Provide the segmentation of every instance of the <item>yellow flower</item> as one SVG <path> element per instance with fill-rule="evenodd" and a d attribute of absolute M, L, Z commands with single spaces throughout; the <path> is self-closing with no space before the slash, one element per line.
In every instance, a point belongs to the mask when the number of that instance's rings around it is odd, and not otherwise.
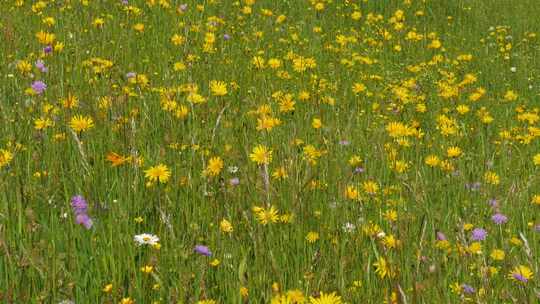
<path fill-rule="evenodd" d="M 314 129 L 318 129 L 322 127 L 322 123 L 321 119 L 317 118 L 313 118 L 312 122 L 312 126 Z"/>
<path fill-rule="evenodd" d="M 348 199 L 355 200 L 357 199 L 359 195 L 358 191 L 356 187 L 352 185 L 348 185 L 350 186 L 347 186 L 345 193 L 346 198 Z"/>
<path fill-rule="evenodd" d="M 455 146 L 451 147 L 450 146 L 447 150 L 447 156 L 450 158 L 455 158 L 461 156 L 462 152 L 462 151 L 459 147 Z"/>
<path fill-rule="evenodd" d="M 256 216 L 258 220 L 262 225 L 266 225 L 269 223 L 276 223 L 279 219 L 278 213 L 277 209 L 273 206 L 270 206 L 272 207 L 266 209 L 264 208 L 259 207 L 255 207 L 252 209 Z"/>
<path fill-rule="evenodd" d="M 144 171 L 145 173 L 145 177 L 150 181 L 148 182 L 152 183 L 159 181 L 161 183 L 166 183 L 169 179 L 171 175 L 171 173 L 167 166 L 163 164 L 159 164 L 156 166 L 151 167 Z"/>
<path fill-rule="evenodd" d="M 76 132 L 81 132 L 86 131 L 94 127 L 94 123 L 92 118 L 88 116 L 85 117 L 81 115 L 77 115 L 73 117 L 72 117 L 70 121 L 69 126 Z"/>
<path fill-rule="evenodd" d="M 537 194 L 532 197 L 531 203 L 535 205 L 540 206 L 540 194 Z M 0 157 L 0 167 L 1 165 L 1 156 Z M 1 152 L 0 154 L 1 155 Z"/>
<path fill-rule="evenodd" d="M 489 171 L 484 174 L 484 179 L 486 183 L 493 185 L 498 185 L 500 182 L 500 178 L 497 174 L 497 173 L 490 171 Z"/>
<path fill-rule="evenodd" d="M 140 23 L 138 23 L 134 25 L 133 28 L 135 31 L 139 32 L 143 32 L 145 28 L 144 24 Z"/>
<path fill-rule="evenodd" d="M 267 165 L 271 162 L 272 158 L 272 150 L 268 150 L 267 146 L 261 145 L 257 145 L 259 146 L 254 147 L 250 156 L 249 156 L 252 161 L 257 163 L 259 165 Z"/>
<path fill-rule="evenodd" d="M 114 284 L 109 284 L 105 285 L 103 289 L 101 290 L 106 293 L 110 293 L 112 291 L 113 285 Z"/>
<path fill-rule="evenodd" d="M 505 256 L 505 252 L 503 250 L 497 249 L 495 249 L 491 252 L 490 256 L 493 260 L 500 261 L 504 260 Z"/>
<path fill-rule="evenodd" d="M 223 168 L 224 164 L 222 159 L 218 156 L 217 157 L 213 157 L 209 160 L 205 173 L 211 176 L 216 176 L 220 174 Z"/>
<path fill-rule="evenodd" d="M 319 240 L 319 233 L 311 231 L 307 234 L 306 239 L 309 243 L 313 243 Z"/>
<path fill-rule="evenodd" d="M 379 186 L 376 182 L 372 181 L 365 181 L 363 184 L 363 188 L 366 193 L 372 195 L 378 194 Z"/>
<path fill-rule="evenodd" d="M 243 286 L 242 286 L 239 291 L 240 295 L 244 298 L 245 298 L 249 295 L 249 291 L 248 288 L 247 288 Z"/>
<path fill-rule="evenodd" d="M 48 118 L 39 118 L 34 121 L 34 128 L 37 130 L 41 130 L 45 129 L 54 125 L 54 123 Z"/>
<path fill-rule="evenodd" d="M 536 154 L 533 158 L 533 161 L 534 165 L 539 166 L 540 166 L 540 153 Z"/>
<path fill-rule="evenodd" d="M 134 304 L 135 302 L 134 300 L 129 297 L 125 297 L 127 298 L 122 298 L 120 302 L 118 303 L 121 304 Z"/>
<path fill-rule="evenodd" d="M 227 86 L 224 82 L 220 81 L 212 80 L 210 83 L 210 88 L 212 95 L 217 96 L 223 96 L 227 94 L 228 93 Z"/>
<path fill-rule="evenodd" d="M 440 164 L 440 159 L 435 155 L 428 155 L 425 160 L 425 164 L 431 167 L 435 167 Z"/>
<path fill-rule="evenodd" d="M 319 296 L 320 297 L 314 298 L 315 297 L 310 297 L 310 304 L 341 304 L 342 302 L 341 297 L 335 294 L 337 293 L 333 292 L 328 294 L 321 292 Z"/>
<path fill-rule="evenodd" d="M 141 267 L 140 271 L 146 274 L 150 274 L 149 273 L 153 272 L 153 266 L 149 265 L 148 265 Z"/>
<path fill-rule="evenodd" d="M 288 174 L 286 170 L 283 166 L 280 167 L 274 170 L 272 174 L 272 178 L 279 180 L 282 180 L 288 178 Z"/>
<path fill-rule="evenodd" d="M 382 280 L 386 277 L 393 277 L 394 275 L 393 271 L 390 269 L 389 265 L 383 257 L 379 257 L 375 263 L 373 264 L 375 268 L 375 272 Z"/>
<path fill-rule="evenodd" d="M 231 223 L 226 219 L 222 219 L 220 223 L 220 230 L 225 233 L 229 233 L 233 232 L 234 229 Z"/>

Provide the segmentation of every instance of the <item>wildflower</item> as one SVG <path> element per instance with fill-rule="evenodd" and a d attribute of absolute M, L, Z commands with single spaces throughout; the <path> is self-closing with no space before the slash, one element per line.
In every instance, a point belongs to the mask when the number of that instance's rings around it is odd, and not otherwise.
<path fill-rule="evenodd" d="M 47 85 L 42 81 L 41 81 L 37 80 L 39 81 L 34 81 L 31 86 L 31 87 L 35 94 L 41 95 L 47 88 Z"/>
<path fill-rule="evenodd" d="M 135 302 L 134 300 L 129 297 L 124 297 L 126 298 L 122 298 L 119 303 L 120 304 L 134 304 Z"/>
<path fill-rule="evenodd" d="M 222 219 L 220 223 L 220 230 L 225 233 L 232 233 L 234 229 L 233 228 L 232 224 L 226 219 Z"/>
<path fill-rule="evenodd" d="M 13 154 L 10 152 L 6 150 L 2 149 L 0 149 L 0 168 L 1 168 L 9 164 L 13 158 Z"/>
<path fill-rule="evenodd" d="M 102 290 L 105 293 L 109 293 L 111 292 L 113 288 L 113 284 L 108 284 L 104 286 Z"/>
<path fill-rule="evenodd" d="M 337 293 L 334 292 L 327 294 L 321 292 L 319 296 L 317 298 L 311 297 L 310 298 L 310 304 L 341 304 L 342 302 L 341 297 L 335 294 Z"/>
<path fill-rule="evenodd" d="M 256 216 L 258 220 L 262 225 L 266 225 L 269 223 L 275 223 L 277 222 L 279 218 L 277 209 L 273 206 L 270 206 L 272 207 L 266 209 L 264 208 L 259 207 L 255 207 L 252 209 Z"/>
<path fill-rule="evenodd" d="M 505 252 L 502 250 L 499 249 L 495 249 L 491 252 L 490 256 L 493 260 L 498 261 L 500 261 L 504 260 L 505 256 Z"/>
<path fill-rule="evenodd" d="M 319 233 L 311 231 L 307 234 L 306 239 L 309 243 L 313 243 L 317 241 L 319 238 Z"/>
<path fill-rule="evenodd" d="M 210 250 L 207 246 L 200 245 L 196 245 L 194 249 L 195 252 L 202 255 L 210 257 L 212 254 Z"/>
<path fill-rule="evenodd" d="M 472 240 L 476 241 L 480 241 L 485 240 L 485 239 L 487 235 L 487 231 L 481 228 L 476 228 L 472 231 L 471 236 Z"/>
<path fill-rule="evenodd" d="M 229 181 L 229 184 L 232 186 L 236 186 L 240 184 L 240 181 L 238 177 L 234 177 L 235 178 L 231 178 Z"/>
<path fill-rule="evenodd" d="M 209 161 L 207 167 L 205 171 L 208 175 L 212 176 L 216 176 L 220 174 L 224 166 L 223 161 L 219 156 L 215 157 L 211 157 Z"/>
<path fill-rule="evenodd" d="M 268 150 L 267 146 L 261 145 L 257 145 L 259 146 L 254 147 L 251 154 L 250 155 L 250 159 L 254 162 L 255 162 L 259 165 L 267 165 L 271 162 L 272 158 L 272 150 Z"/>
<path fill-rule="evenodd" d="M 462 289 L 463 293 L 467 294 L 471 294 L 475 292 L 475 289 L 471 286 L 467 284 L 462 284 Z"/>
<path fill-rule="evenodd" d="M 534 277 L 533 272 L 528 267 L 523 265 L 519 265 L 512 269 L 509 274 L 508 277 L 513 280 L 519 283 L 526 283 Z"/>
<path fill-rule="evenodd" d="M 131 155 L 130 157 L 125 157 L 118 154 L 114 152 L 109 152 L 106 157 L 107 161 L 111 162 L 111 166 L 114 167 L 123 165 L 126 162 L 130 161 L 132 159 Z"/>
<path fill-rule="evenodd" d="M 48 68 L 45 65 L 43 61 L 44 60 L 38 59 L 35 64 L 36 68 L 38 68 L 42 73 L 46 73 L 48 72 Z"/>
<path fill-rule="evenodd" d="M 92 226 L 93 222 L 91 218 L 89 217 L 87 213 L 88 205 L 85 199 L 80 195 L 78 195 L 71 198 L 71 206 L 75 215 L 76 219 L 75 220 L 77 224 L 83 225 L 86 229 L 90 229 Z"/>
<path fill-rule="evenodd" d="M 220 81 L 212 80 L 210 83 L 210 88 L 212 95 L 217 96 L 223 96 L 227 94 L 228 93 L 227 89 L 227 85 L 224 82 Z"/>
<path fill-rule="evenodd" d="M 159 164 L 156 166 L 151 167 L 144 171 L 145 173 L 145 177 L 150 181 L 148 182 L 152 183 L 159 181 L 161 183 L 166 183 L 169 179 L 171 175 L 171 173 L 169 169 L 166 165 L 162 164 Z"/>
<path fill-rule="evenodd" d="M 159 238 L 155 235 L 145 233 L 137 235 L 134 236 L 134 240 L 139 246 L 144 245 L 149 245 L 154 246 L 158 244 L 159 240 Z"/>
<path fill-rule="evenodd" d="M 460 148 L 455 146 L 453 147 L 449 147 L 447 150 L 447 156 L 450 158 L 457 158 L 457 157 L 461 156 L 462 152 Z"/>
<path fill-rule="evenodd" d="M 154 268 L 154 267 L 150 265 L 146 265 L 140 268 L 141 272 L 145 273 L 146 274 L 152 273 Z"/>
<path fill-rule="evenodd" d="M 534 165 L 539 166 L 540 166 L 540 153 L 536 154 L 533 158 L 533 161 Z"/>
<path fill-rule="evenodd" d="M 375 272 L 382 280 L 386 277 L 393 277 L 394 275 L 393 271 L 390 269 L 389 265 L 386 260 L 382 257 L 379 257 L 375 263 L 373 265 L 375 268 Z"/>
<path fill-rule="evenodd" d="M 497 213 L 491 217 L 492 220 L 495 224 L 500 225 L 506 223 L 508 219 L 506 216 L 500 213 Z"/>
<path fill-rule="evenodd" d="M 94 127 L 94 123 L 92 118 L 88 116 L 86 117 L 85 117 L 81 115 L 77 115 L 73 117 L 72 117 L 70 121 L 69 125 L 74 131 L 79 133 L 85 131 L 86 131 Z"/>

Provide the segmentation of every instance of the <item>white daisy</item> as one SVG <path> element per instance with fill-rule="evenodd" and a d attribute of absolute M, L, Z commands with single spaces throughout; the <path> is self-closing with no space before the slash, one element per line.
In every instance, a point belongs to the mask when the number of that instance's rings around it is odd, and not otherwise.
<path fill-rule="evenodd" d="M 134 240 L 139 246 L 144 245 L 155 245 L 159 242 L 159 238 L 155 235 L 145 233 L 137 235 L 134 236 Z"/>

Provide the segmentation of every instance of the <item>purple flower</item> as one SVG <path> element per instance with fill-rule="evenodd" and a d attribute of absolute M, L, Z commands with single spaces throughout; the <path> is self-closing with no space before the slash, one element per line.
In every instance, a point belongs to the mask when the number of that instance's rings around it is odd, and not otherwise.
<path fill-rule="evenodd" d="M 504 215 L 500 213 L 497 213 L 491 217 L 492 220 L 495 224 L 500 225 L 506 223 L 508 219 L 507 216 Z"/>
<path fill-rule="evenodd" d="M 206 246 L 200 245 L 196 245 L 194 251 L 199 254 L 206 256 L 211 256 L 212 254 L 208 247 Z"/>
<path fill-rule="evenodd" d="M 134 72 L 129 72 L 126 74 L 126 78 L 132 78 L 136 77 L 136 73 Z"/>
<path fill-rule="evenodd" d="M 362 173 L 365 171 L 364 168 L 360 167 L 356 167 L 354 170 L 354 172 L 355 174 Z"/>
<path fill-rule="evenodd" d="M 36 68 L 38 68 L 41 72 L 46 73 L 48 72 L 48 68 L 45 66 L 44 62 L 40 59 L 38 59 L 35 64 Z"/>
<path fill-rule="evenodd" d="M 76 215 L 76 220 L 75 220 L 77 224 L 83 225 L 86 229 L 90 229 L 92 227 L 93 223 L 92 219 L 85 213 L 81 213 Z"/>
<path fill-rule="evenodd" d="M 343 146 L 347 146 L 350 145 L 350 141 L 346 140 L 343 140 L 339 141 L 339 144 Z"/>
<path fill-rule="evenodd" d="M 53 49 L 51 45 L 47 45 L 47 46 L 43 48 L 43 52 L 47 54 L 52 52 L 53 50 Z"/>
<path fill-rule="evenodd" d="M 45 90 L 47 87 L 47 86 L 43 81 L 39 81 L 39 80 L 32 83 L 31 87 L 36 94 L 42 94 Z"/>
<path fill-rule="evenodd" d="M 121 1 L 123 5 L 128 5 L 129 1 L 128 3 L 128 0 L 123 0 Z"/>
<path fill-rule="evenodd" d="M 471 294 L 475 292 L 475 289 L 471 286 L 467 284 L 462 284 L 462 288 L 464 293 L 467 294 Z"/>
<path fill-rule="evenodd" d="M 235 178 L 231 178 L 229 181 L 229 183 L 231 186 L 235 186 L 237 185 L 241 182 L 240 181 L 238 177 L 233 177 Z"/>
<path fill-rule="evenodd" d="M 76 215 L 81 214 L 85 214 L 87 211 L 88 206 L 86 201 L 83 196 L 79 195 L 72 197 L 71 201 L 71 205 L 73 210 Z"/>
<path fill-rule="evenodd" d="M 513 273 L 512 275 L 514 279 L 515 279 L 524 283 L 527 283 L 528 281 L 528 279 L 522 275 L 518 273 Z"/>
<path fill-rule="evenodd" d="M 472 232 L 471 236 L 473 241 L 480 241 L 485 240 L 485 239 L 487 235 L 487 231 L 481 228 L 475 228 Z"/>
<path fill-rule="evenodd" d="M 77 195 L 72 197 L 71 202 L 71 206 L 75 215 L 75 222 L 78 224 L 83 225 L 86 229 L 90 229 L 92 227 L 93 223 L 92 219 L 89 217 L 87 213 L 88 205 L 86 201 L 83 196 L 79 195 Z"/>
<path fill-rule="evenodd" d="M 437 232 L 436 234 L 437 240 L 442 241 L 448 240 L 447 239 L 444 233 L 441 232 Z"/>
<path fill-rule="evenodd" d="M 228 34 L 224 34 L 223 37 L 224 40 L 230 40 L 231 36 Z"/>
<path fill-rule="evenodd" d="M 535 227 L 535 231 L 540 233 L 540 224 L 537 224 Z"/>
<path fill-rule="evenodd" d="M 488 201 L 488 202 L 491 207 L 494 208 L 498 207 L 499 204 L 498 203 L 497 199 L 493 198 Z"/>

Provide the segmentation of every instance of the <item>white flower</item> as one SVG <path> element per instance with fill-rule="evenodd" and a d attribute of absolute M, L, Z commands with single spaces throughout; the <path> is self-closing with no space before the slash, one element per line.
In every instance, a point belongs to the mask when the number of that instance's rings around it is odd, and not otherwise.
<path fill-rule="evenodd" d="M 349 222 L 345 223 L 342 227 L 343 231 L 349 233 L 353 232 L 356 228 L 356 226 L 352 223 Z"/>
<path fill-rule="evenodd" d="M 238 167 L 236 166 L 230 166 L 229 168 L 228 166 L 228 171 L 233 174 L 237 172 L 238 172 Z"/>
<path fill-rule="evenodd" d="M 144 245 L 155 245 L 159 242 L 159 238 L 155 235 L 145 233 L 137 235 L 134 236 L 134 240 L 139 246 Z"/>

